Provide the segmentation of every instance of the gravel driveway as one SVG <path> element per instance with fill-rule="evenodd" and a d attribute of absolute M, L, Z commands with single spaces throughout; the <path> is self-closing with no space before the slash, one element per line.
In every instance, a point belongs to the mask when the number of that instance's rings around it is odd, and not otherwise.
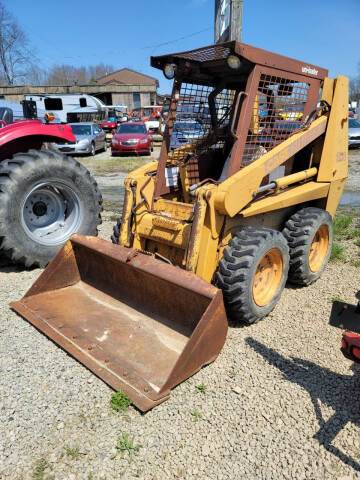
<path fill-rule="evenodd" d="M 360 268 L 347 263 L 331 263 L 319 281 L 310 287 L 299 289 L 287 288 L 273 313 L 257 325 L 243 328 L 231 325 L 224 349 L 216 361 L 173 390 L 169 400 L 144 415 L 132 407 L 125 413 L 116 412 L 110 408 L 111 389 L 8 308 L 9 302 L 22 296 L 40 273 L 39 269 L 27 271 L 11 266 L 0 267 L 0 479 L 110 480 L 139 478 L 149 480 L 192 479 L 343 479 L 360 478 L 360 373 L 339 351 L 341 331 L 328 325 L 333 297 L 354 303 L 354 294 L 360 287 Z M 116 450 L 117 442 L 127 434 L 135 447 L 133 455 Z M 105 212 L 100 236 L 109 239 L 114 221 L 110 219 L 111 213 Z M 201 391 L 195 387 L 205 385 Z"/>

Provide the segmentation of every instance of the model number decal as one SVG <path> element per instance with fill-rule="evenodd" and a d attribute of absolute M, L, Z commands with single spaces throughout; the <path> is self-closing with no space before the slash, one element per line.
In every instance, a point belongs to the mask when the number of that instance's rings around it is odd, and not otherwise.
<path fill-rule="evenodd" d="M 346 161 L 346 152 L 337 152 L 336 157 L 336 162 L 341 162 Z"/>
<path fill-rule="evenodd" d="M 314 68 L 307 66 L 303 66 L 302 68 L 302 72 L 305 73 L 306 73 L 317 76 L 319 71 Z"/>

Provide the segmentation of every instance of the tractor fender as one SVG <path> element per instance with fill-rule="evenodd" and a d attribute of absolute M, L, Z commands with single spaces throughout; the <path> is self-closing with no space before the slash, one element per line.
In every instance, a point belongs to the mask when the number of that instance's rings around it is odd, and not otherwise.
<path fill-rule="evenodd" d="M 0 129 L 0 160 L 12 157 L 15 153 L 25 152 L 31 149 L 41 149 L 43 143 L 48 142 L 62 143 L 69 142 L 75 142 L 76 140 L 69 125 L 59 124 L 44 124 L 38 120 L 28 120 L 30 121 L 17 122 L 6 126 Z"/>

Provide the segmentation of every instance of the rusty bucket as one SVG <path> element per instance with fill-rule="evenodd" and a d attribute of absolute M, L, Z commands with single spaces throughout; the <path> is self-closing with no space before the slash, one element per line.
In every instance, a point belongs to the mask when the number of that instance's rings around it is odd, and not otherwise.
<path fill-rule="evenodd" d="M 169 398 L 171 388 L 178 384 L 215 359 L 223 347 L 227 331 L 227 323 L 221 291 L 193 274 L 136 251 L 92 237 L 74 235 L 61 250 L 22 299 L 11 304 L 12 308 L 116 390 L 121 388 L 143 412 Z"/>

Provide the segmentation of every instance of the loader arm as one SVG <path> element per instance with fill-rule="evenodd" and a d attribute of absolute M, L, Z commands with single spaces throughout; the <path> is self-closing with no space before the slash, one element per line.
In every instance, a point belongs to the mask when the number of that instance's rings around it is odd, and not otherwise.
<path fill-rule="evenodd" d="M 236 173 L 226 180 L 219 186 L 215 195 L 215 208 L 221 213 L 232 217 L 238 213 L 247 205 L 253 201 L 264 177 L 265 177 L 275 169 L 284 163 L 302 149 L 311 143 L 324 133 L 325 133 L 328 119 L 325 115 L 314 121 L 309 128 L 299 133 L 295 134 L 251 164 Z"/>

